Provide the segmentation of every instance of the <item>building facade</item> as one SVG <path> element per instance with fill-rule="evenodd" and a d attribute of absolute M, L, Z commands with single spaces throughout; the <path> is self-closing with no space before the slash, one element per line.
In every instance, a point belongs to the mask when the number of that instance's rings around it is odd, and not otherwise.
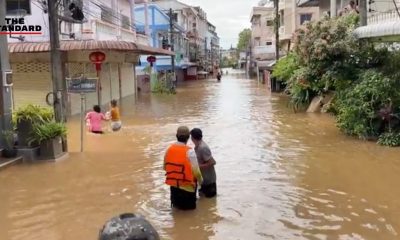
<path fill-rule="evenodd" d="M 59 6 L 58 13 L 63 20 L 60 25 L 60 47 L 64 78 L 89 77 L 98 78 L 98 92 L 86 94 L 87 108 L 91 108 L 95 104 L 107 105 L 111 99 L 119 99 L 136 93 L 136 88 L 134 67 L 138 60 L 139 53 L 148 53 L 173 54 L 169 51 L 148 47 L 148 37 L 136 34 L 131 13 L 133 1 L 123 0 L 114 0 L 110 1 L 102 0 L 82 0 L 79 5 L 84 15 L 84 19 L 81 23 L 71 20 L 71 15 L 68 11 L 68 4 Z M 52 102 L 46 101 L 46 96 L 53 91 L 51 74 L 50 57 L 48 10 L 46 4 L 38 1 L 26 1 L 20 0 L 19 8 L 23 7 L 24 11 L 12 9 L 13 2 L 9 0 L 7 17 L 22 17 L 28 25 L 42 25 L 42 34 L 24 37 L 12 35 L 8 37 L 10 57 L 14 80 L 13 93 L 13 108 L 28 104 L 47 105 Z M 73 94 L 65 93 L 67 83 L 64 81 L 63 91 L 68 97 L 68 114 L 76 114 L 80 112 L 80 96 Z M 94 64 L 89 59 L 89 55 L 97 50 L 105 53 L 106 58 L 102 65 L 101 71 L 96 71 Z"/>

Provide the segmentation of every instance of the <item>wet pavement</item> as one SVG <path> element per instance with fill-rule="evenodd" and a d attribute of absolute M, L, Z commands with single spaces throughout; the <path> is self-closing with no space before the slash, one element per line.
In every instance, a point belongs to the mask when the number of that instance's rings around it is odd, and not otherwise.
<path fill-rule="evenodd" d="M 330 115 L 301 113 L 295 114 L 287 107 L 287 98 L 268 94 L 265 86 L 236 75 L 224 75 L 221 83 L 211 80 L 186 83 L 178 89 L 178 94 L 169 96 L 140 96 L 136 99 L 125 99 L 121 107 L 124 127 L 122 131 L 101 136 L 85 134 L 85 153 L 79 153 L 79 123 L 76 119 L 70 122 L 69 146 L 72 152 L 69 159 L 55 163 L 30 164 L 13 166 L 0 173 L 0 240 L 81 240 L 96 239 L 100 228 L 107 219 L 122 212 L 135 212 L 145 215 L 159 231 L 163 239 L 190 240 L 211 239 L 252 239 L 400 239 L 400 188 L 396 187 L 400 179 L 400 150 L 381 147 L 373 143 L 361 141 L 342 135 L 336 128 Z M 188 212 L 175 211 L 170 208 L 168 188 L 163 184 L 164 174 L 162 167 L 163 154 L 167 146 L 175 140 L 175 130 L 180 125 L 202 128 L 205 140 L 211 148 L 217 162 L 218 196 L 214 199 L 199 199 L 197 210 Z"/>

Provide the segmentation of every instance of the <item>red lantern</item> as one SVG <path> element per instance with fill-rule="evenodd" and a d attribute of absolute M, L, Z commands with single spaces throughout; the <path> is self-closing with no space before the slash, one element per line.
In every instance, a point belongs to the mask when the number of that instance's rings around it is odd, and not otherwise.
<path fill-rule="evenodd" d="M 148 58 L 147 56 L 147 60 L 150 64 L 152 68 L 153 67 L 153 63 L 156 62 L 156 57 L 154 56 L 149 56 Z"/>
<path fill-rule="evenodd" d="M 96 65 L 96 71 L 101 71 L 101 66 L 102 62 L 104 62 L 106 58 L 106 55 L 102 52 L 96 51 L 98 52 L 94 52 L 90 53 L 89 57 L 90 61 Z"/>

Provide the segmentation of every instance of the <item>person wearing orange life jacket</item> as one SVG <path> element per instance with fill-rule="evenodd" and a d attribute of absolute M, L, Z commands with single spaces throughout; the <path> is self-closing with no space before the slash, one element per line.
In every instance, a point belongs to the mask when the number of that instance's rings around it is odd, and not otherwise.
<path fill-rule="evenodd" d="M 188 210 L 195 209 L 197 197 L 196 198 L 197 184 L 201 185 L 203 180 L 199 167 L 195 151 L 186 145 L 190 136 L 189 128 L 182 126 L 178 128 L 176 136 L 177 138 L 177 142 L 169 146 L 164 157 L 164 169 L 166 172 L 166 178 L 165 183 L 170 186 L 170 195 L 171 205 L 176 208 L 184 210 Z"/>

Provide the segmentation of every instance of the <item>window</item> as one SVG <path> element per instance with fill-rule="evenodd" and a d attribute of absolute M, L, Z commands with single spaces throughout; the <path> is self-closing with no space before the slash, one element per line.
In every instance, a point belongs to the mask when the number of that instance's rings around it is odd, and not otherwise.
<path fill-rule="evenodd" d="M 284 10 L 281 10 L 281 12 L 279 16 L 279 21 L 280 25 L 278 26 L 284 26 L 284 20 L 285 16 L 284 18 L 285 14 L 284 16 Z"/>
<path fill-rule="evenodd" d="M 266 25 L 269 26 L 274 26 L 274 20 L 267 20 Z"/>
<path fill-rule="evenodd" d="M 31 13 L 31 11 L 30 0 L 6 0 L 6 14 L 9 15 L 23 15 L 17 10 L 21 10 L 21 9 L 26 11 L 26 14 L 30 15 Z"/>
<path fill-rule="evenodd" d="M 173 22 L 178 22 L 178 13 L 173 13 L 173 14 L 172 18 Z"/>
<path fill-rule="evenodd" d="M 114 23 L 113 18 L 114 20 L 113 15 L 113 10 L 110 8 L 103 5 L 101 7 L 101 20 L 105 22 L 112 23 Z"/>
<path fill-rule="evenodd" d="M 272 45 L 272 43 L 273 42 L 269 41 L 267 42 L 266 43 L 267 47 L 268 46 Z"/>
<path fill-rule="evenodd" d="M 312 17 L 312 14 L 300 14 L 300 23 L 301 25 L 306 22 L 309 21 L 311 21 Z"/>
<path fill-rule="evenodd" d="M 130 24 L 130 20 L 128 16 L 122 15 L 121 16 L 121 27 L 125 29 L 131 29 Z"/>

